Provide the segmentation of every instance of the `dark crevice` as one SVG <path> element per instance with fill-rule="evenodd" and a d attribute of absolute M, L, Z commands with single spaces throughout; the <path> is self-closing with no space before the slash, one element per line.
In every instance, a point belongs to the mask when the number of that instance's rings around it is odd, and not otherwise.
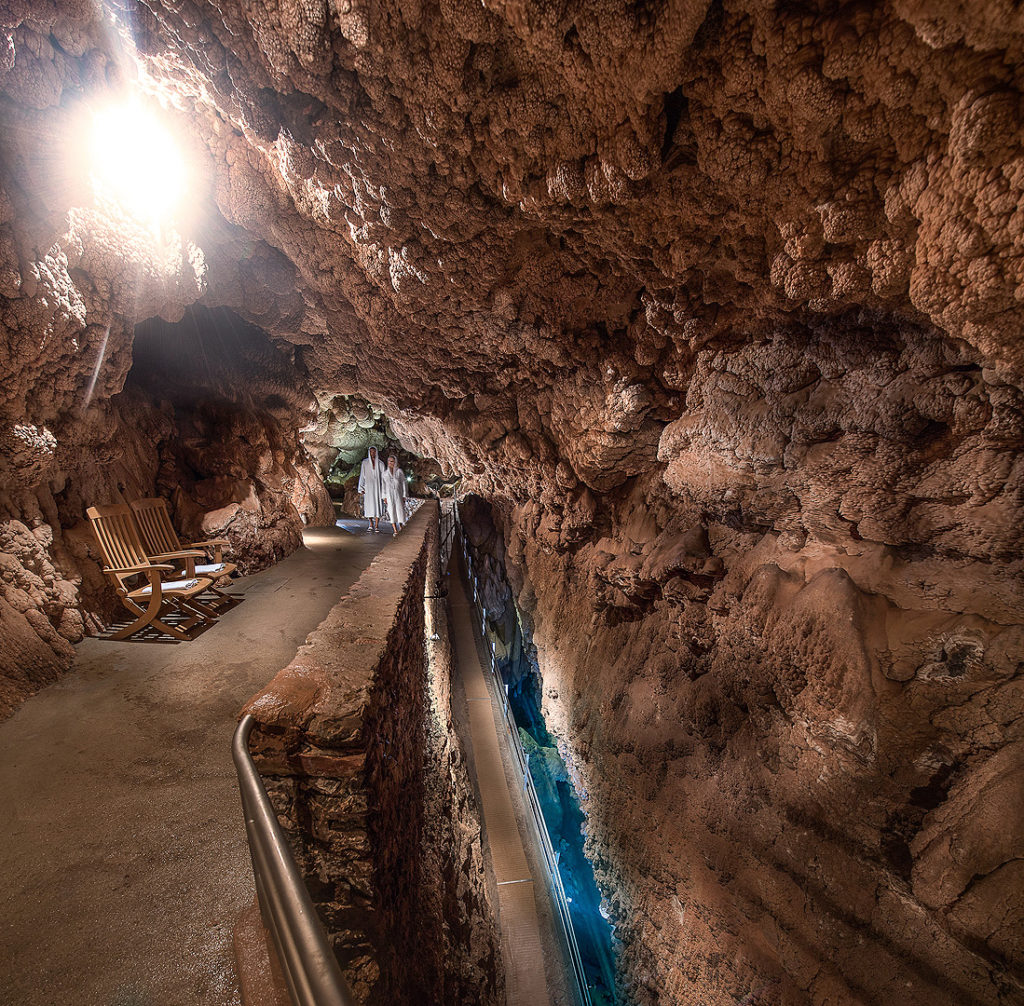
<path fill-rule="evenodd" d="M 585 817 L 570 773 L 560 754 L 558 739 L 549 731 L 543 713 L 543 678 L 527 621 L 517 609 L 505 571 L 502 546 L 486 503 L 472 496 L 462 506 L 463 519 L 472 527 L 468 535 L 475 572 L 481 577 L 482 593 L 491 602 L 487 606 L 487 635 L 496 645 L 498 668 L 519 733 L 553 849 L 558 857 L 559 875 L 565 892 L 593 1006 L 628 1006 L 615 986 L 615 932 L 607 917 L 593 867 L 584 850 Z"/>
<path fill-rule="evenodd" d="M 666 123 L 661 152 L 661 157 L 663 164 L 667 161 L 669 154 L 673 147 L 673 142 L 676 130 L 683 115 L 688 109 L 688 100 L 684 95 L 681 86 L 665 95 L 664 104 Z"/>

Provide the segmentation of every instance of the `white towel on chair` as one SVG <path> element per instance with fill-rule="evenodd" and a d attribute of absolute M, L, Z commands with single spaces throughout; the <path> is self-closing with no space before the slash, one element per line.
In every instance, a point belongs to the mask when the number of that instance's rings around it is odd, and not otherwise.
<path fill-rule="evenodd" d="M 166 582 L 161 584 L 162 590 L 165 593 L 169 591 L 180 590 L 188 590 L 198 585 L 199 579 L 190 579 L 188 580 L 182 580 Z M 140 589 L 140 593 L 148 595 L 152 592 L 152 587 L 148 585 Z"/>

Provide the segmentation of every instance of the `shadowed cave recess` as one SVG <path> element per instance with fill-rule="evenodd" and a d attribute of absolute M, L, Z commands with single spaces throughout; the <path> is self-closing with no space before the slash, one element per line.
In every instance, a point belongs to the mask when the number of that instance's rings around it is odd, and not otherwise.
<path fill-rule="evenodd" d="M 0 712 L 72 669 L 75 643 L 113 614 L 84 518 L 86 506 L 149 493 L 169 496 L 183 533 L 227 537 L 252 572 L 298 548 L 303 525 L 333 522 L 358 452 L 374 437 L 422 466 L 416 477 L 480 496 L 493 517 L 489 548 L 537 669 L 533 693 L 582 803 L 586 847 L 615 935 L 618 996 L 636 1006 L 889 1003 L 926 1006 L 1024 1004 L 1024 631 L 1022 625 L 1024 190 L 1024 15 L 1003 0 L 846 3 L 696 0 L 516 3 L 115 1 L 104 6 L 0 0 Z M 119 189 L 104 190 L 76 144 L 95 109 L 130 100 L 152 110 L 174 138 L 187 170 L 187 196 L 171 210 L 126 205 Z"/>

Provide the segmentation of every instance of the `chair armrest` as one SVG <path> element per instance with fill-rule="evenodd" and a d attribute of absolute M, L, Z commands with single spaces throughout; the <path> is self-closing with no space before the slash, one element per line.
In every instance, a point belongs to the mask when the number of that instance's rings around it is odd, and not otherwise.
<path fill-rule="evenodd" d="M 145 572 L 149 570 L 164 571 L 169 571 L 173 570 L 173 566 L 169 564 L 155 564 L 149 563 L 142 565 L 137 565 L 122 567 L 104 567 L 104 573 L 117 574 L 124 574 Z"/>
<path fill-rule="evenodd" d="M 195 577 L 195 566 L 197 558 L 201 560 L 207 558 L 206 553 L 200 550 L 180 550 L 171 552 L 155 554 L 149 557 L 152 559 L 168 559 L 179 560 L 178 565 L 184 564 L 184 574 L 190 578 Z"/>
<path fill-rule="evenodd" d="M 211 539 L 205 541 L 190 543 L 188 547 L 204 549 L 208 555 L 212 553 L 212 558 L 214 562 L 219 563 L 223 561 L 223 549 L 231 543 L 225 539 Z"/>

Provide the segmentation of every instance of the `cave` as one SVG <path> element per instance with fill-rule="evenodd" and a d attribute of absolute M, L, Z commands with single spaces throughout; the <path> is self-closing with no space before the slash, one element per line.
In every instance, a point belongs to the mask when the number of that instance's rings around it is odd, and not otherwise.
<path fill-rule="evenodd" d="M 860 1006 L 1012 1006 L 1024 1000 L 1024 18 L 1008 1 L 630 0 L 539 2 L 114 0 L 104 5 L 0 0 L 0 818 L 10 924 L 0 938 L 11 1003 L 43 1006 L 82 986 L 46 957 L 89 927 L 86 899 L 69 888 L 50 922 L 32 922 L 31 904 L 74 880 L 53 814 L 96 814 L 96 889 L 128 891 L 162 855 L 134 843 L 133 812 L 100 785 L 117 751 L 90 752 L 77 730 L 102 722 L 101 689 L 120 689 L 106 735 L 141 745 L 161 706 L 184 711 L 159 736 L 183 751 L 173 770 L 149 750 L 118 773 L 128 792 L 153 805 L 187 778 L 199 817 L 225 830 L 205 849 L 184 815 L 163 831 L 192 856 L 247 856 L 227 744 L 242 709 L 257 720 L 252 751 L 356 1000 L 456 1004 L 514 1002 L 494 865 L 477 762 L 459 725 L 480 698 L 458 675 L 472 621 L 490 702 L 508 702 L 516 741 L 527 753 L 573 890 L 596 912 L 591 1003 L 624 1006 Z M 146 498 L 164 499 L 180 542 L 223 541 L 245 598 L 191 642 L 113 641 L 124 617 L 87 511 Z M 192 984 L 149 986 L 145 964 L 96 1002 L 258 1003 L 225 953 L 239 904 L 187 944 Z M 396 461 L 418 506 L 400 535 L 366 529 L 358 483 L 369 448 Z M 253 880 L 232 866 L 174 904 L 222 904 Z M 59 759 L 82 795 L 63 799 L 39 770 L 65 736 Z M 146 931 L 144 912 L 103 919 L 104 934 Z"/>

